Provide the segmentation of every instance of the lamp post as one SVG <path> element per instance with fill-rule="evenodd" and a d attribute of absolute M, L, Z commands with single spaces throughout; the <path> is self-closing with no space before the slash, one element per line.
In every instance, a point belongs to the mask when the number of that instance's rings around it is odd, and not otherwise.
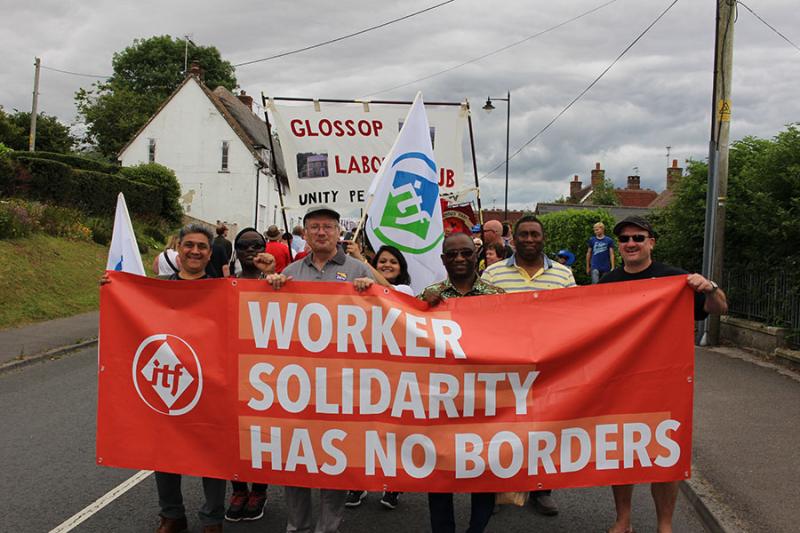
<path fill-rule="evenodd" d="M 505 170 L 505 190 L 504 221 L 508 221 L 508 194 L 509 172 L 509 152 L 510 130 L 510 103 L 511 101 L 510 94 L 508 90 L 506 98 L 495 98 L 495 100 L 507 102 L 507 124 Z M 482 108 L 489 113 L 495 109 L 491 97 L 487 97 L 486 103 Z"/>

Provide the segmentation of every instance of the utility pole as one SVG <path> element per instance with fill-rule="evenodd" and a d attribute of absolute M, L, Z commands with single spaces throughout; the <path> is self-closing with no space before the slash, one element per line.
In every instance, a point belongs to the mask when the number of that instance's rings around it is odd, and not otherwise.
<path fill-rule="evenodd" d="M 728 157 L 730 138 L 731 99 L 734 25 L 736 10 L 736 0 L 722 0 L 717 2 L 714 80 L 712 111 L 711 138 L 709 152 L 709 174 L 706 204 L 705 235 L 703 259 L 703 275 L 719 283 L 723 282 L 723 270 L 725 219 L 728 179 Z M 719 341 L 720 320 L 718 316 L 711 316 L 700 329 L 700 344 L 717 345 Z"/>
<path fill-rule="evenodd" d="M 35 151 L 36 131 L 36 123 L 38 111 L 38 98 L 39 90 L 40 68 L 40 58 L 36 57 L 35 60 L 35 74 L 33 95 L 30 130 L 29 141 L 29 151 Z"/>

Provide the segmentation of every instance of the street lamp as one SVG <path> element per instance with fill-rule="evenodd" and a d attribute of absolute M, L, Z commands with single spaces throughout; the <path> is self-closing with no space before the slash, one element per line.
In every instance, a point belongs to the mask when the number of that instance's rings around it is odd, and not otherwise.
<path fill-rule="evenodd" d="M 510 130 L 510 91 L 507 91 L 507 98 L 495 98 L 495 100 L 507 102 L 507 124 L 506 147 L 505 172 L 505 211 L 504 220 L 508 221 L 508 194 L 509 172 L 509 152 Z M 487 97 L 486 104 L 482 107 L 487 113 L 491 113 L 495 108 L 492 102 L 492 97 Z"/>

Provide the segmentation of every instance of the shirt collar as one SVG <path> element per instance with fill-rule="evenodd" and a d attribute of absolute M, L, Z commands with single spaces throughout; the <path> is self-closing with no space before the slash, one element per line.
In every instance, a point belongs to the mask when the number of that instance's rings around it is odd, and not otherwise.
<path fill-rule="evenodd" d="M 553 266 L 553 262 L 547 255 L 543 253 L 543 270 L 547 270 Z M 517 254 L 513 254 L 510 258 L 506 260 L 506 266 L 510 267 L 515 268 L 517 267 L 515 259 Z"/>
<path fill-rule="evenodd" d="M 456 292 L 460 293 L 457 288 L 455 288 L 448 277 L 444 282 L 443 290 L 451 289 Z M 474 283 L 470 289 L 466 294 L 473 291 L 475 287 L 480 285 L 482 282 L 480 276 L 476 276 Z"/>
<path fill-rule="evenodd" d="M 345 262 L 347 257 L 342 247 L 337 245 L 337 253 L 327 262 L 333 262 L 342 266 Z M 303 260 L 306 265 L 310 267 L 313 263 L 314 251 L 305 256 Z"/>

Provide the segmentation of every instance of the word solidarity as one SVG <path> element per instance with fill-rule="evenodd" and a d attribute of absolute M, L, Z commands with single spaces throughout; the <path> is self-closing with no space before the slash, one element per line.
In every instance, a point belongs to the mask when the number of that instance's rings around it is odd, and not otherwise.
<path fill-rule="evenodd" d="M 359 295 L 350 284 L 288 283 L 280 292 L 257 280 L 217 280 L 179 284 L 111 272 L 112 283 L 102 288 L 97 453 L 98 464 L 299 486 L 408 491 L 502 491 L 676 480 L 690 475 L 693 364 L 691 292 L 681 277 L 550 291 L 454 299 L 430 309 L 421 301 L 376 286 Z M 617 341 L 610 333 L 631 315 L 638 318 Z M 487 326 L 486 317 L 504 325 L 502 336 Z"/>

